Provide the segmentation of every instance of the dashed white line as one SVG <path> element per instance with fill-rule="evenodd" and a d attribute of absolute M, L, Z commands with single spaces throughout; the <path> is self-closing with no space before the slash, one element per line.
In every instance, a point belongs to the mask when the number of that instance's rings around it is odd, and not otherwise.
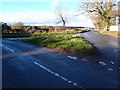
<path fill-rule="evenodd" d="M 15 51 L 13 50 L 12 49 L 7 47 L 8 46 L 4 46 L 5 48 L 13 52 Z"/>
<path fill-rule="evenodd" d="M 112 64 L 114 64 L 114 62 L 112 61 L 109 62 Z"/>
<path fill-rule="evenodd" d="M 54 75 L 67 82 L 68 83 L 69 83 L 79 88 L 82 88 L 80 85 L 70 80 L 69 80 L 61 75 L 57 74 L 59 73 L 54 72 L 51 70 L 47 68 L 36 62 L 33 62 L 34 64 L 40 67 L 50 73 Z"/>
<path fill-rule="evenodd" d="M 102 61 L 98 63 L 102 65 L 104 66 L 108 65 L 104 62 Z"/>

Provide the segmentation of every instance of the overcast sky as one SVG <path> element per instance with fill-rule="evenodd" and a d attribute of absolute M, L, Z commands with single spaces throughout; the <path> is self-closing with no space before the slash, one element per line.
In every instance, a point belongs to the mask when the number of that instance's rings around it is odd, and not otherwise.
<path fill-rule="evenodd" d="M 56 20 L 56 17 L 54 11 L 55 13 L 55 7 L 60 4 L 63 4 L 67 9 L 69 13 L 70 19 L 68 23 L 67 22 L 66 26 L 83 26 L 94 27 L 91 20 L 86 16 L 85 16 L 82 14 L 81 14 L 78 16 L 72 16 L 75 15 L 77 12 L 78 14 L 78 5 L 80 2 L 80 0 L 79 1 L 77 0 L 30 0 L 32 1 L 28 0 L 4 0 L 0 1 L 0 22 L 7 22 L 9 24 L 13 24 L 13 23 L 21 21 L 22 22 L 25 24 L 32 25 L 57 25 L 55 24 Z M 58 24 L 61 25 L 63 24 Z"/>

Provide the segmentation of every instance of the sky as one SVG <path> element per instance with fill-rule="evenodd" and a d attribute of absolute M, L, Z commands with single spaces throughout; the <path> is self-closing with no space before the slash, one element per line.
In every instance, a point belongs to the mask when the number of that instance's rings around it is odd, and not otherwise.
<path fill-rule="evenodd" d="M 59 5 L 61 4 L 65 6 L 67 8 L 64 8 L 68 11 L 69 15 L 68 13 L 69 20 L 66 26 L 79 26 L 90 27 L 94 27 L 91 20 L 86 16 L 82 14 L 79 14 L 79 16 L 75 16 L 77 13 L 78 15 L 78 6 L 80 3 L 80 1 L 78 0 L 5 0 L 1 0 L 0 3 L 0 22 L 5 22 L 11 25 L 17 22 L 22 22 L 26 25 L 41 25 L 56 26 L 60 26 L 63 24 L 55 24 L 55 23 L 57 20 L 57 18 L 55 14 L 55 8 Z"/>

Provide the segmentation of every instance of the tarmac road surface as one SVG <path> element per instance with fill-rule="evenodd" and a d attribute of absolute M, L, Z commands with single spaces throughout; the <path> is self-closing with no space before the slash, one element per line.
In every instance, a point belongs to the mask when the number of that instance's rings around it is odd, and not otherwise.
<path fill-rule="evenodd" d="M 85 61 L 80 59 L 74 60 L 63 55 L 45 50 L 41 47 L 29 44 L 14 40 L 12 40 L 9 38 L 7 39 L 2 39 L 2 44 L 0 45 L 2 48 L 2 57 L 1 55 L 2 61 L 2 88 L 118 88 L 118 69 L 112 69 L 112 67 L 103 63 L 102 62 L 97 64 L 93 63 L 88 62 L 90 61 Z"/>

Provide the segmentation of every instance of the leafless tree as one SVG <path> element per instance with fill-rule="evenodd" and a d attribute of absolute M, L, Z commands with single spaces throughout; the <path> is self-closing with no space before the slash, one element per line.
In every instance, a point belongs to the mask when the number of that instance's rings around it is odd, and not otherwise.
<path fill-rule="evenodd" d="M 90 1 L 92 0 L 86 0 L 88 1 L 81 3 L 84 5 L 80 5 L 81 9 L 85 11 L 85 13 L 89 15 L 90 16 L 93 21 L 94 19 L 94 22 L 97 21 L 95 22 L 99 24 L 105 28 L 107 29 L 105 30 L 109 30 L 109 27 L 111 24 L 112 19 L 115 18 L 116 15 L 114 11 L 116 10 L 118 5 L 117 6 L 117 1 L 115 0 L 94 0 Z"/>
<path fill-rule="evenodd" d="M 55 14 L 56 14 L 58 22 L 57 20 L 56 24 L 63 23 L 63 27 L 65 27 L 65 26 L 68 21 L 68 17 L 69 17 L 67 9 L 64 5 L 63 7 L 63 4 L 59 4 L 56 8 Z"/>

